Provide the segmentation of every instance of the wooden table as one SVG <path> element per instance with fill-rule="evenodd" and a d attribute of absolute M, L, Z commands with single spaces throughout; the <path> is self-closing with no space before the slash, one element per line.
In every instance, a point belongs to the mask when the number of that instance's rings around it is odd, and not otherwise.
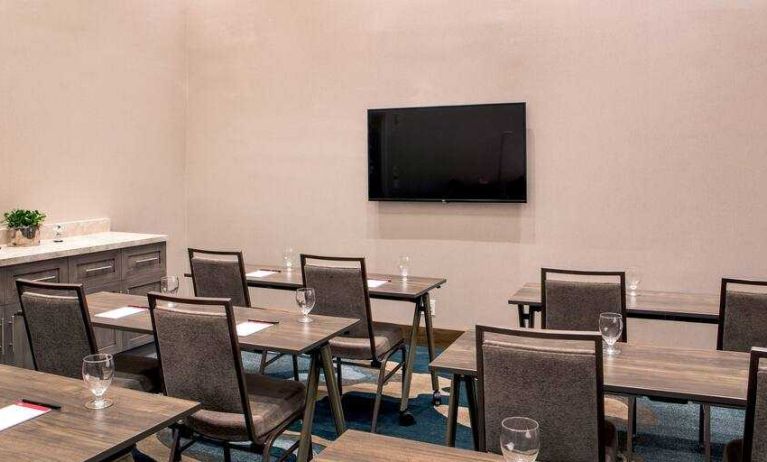
<path fill-rule="evenodd" d="M 310 358 L 310 368 L 308 373 L 306 407 L 303 418 L 298 460 L 306 462 L 311 451 L 310 438 L 319 381 L 319 370 L 323 370 L 330 403 L 339 436 L 345 431 L 345 423 L 338 386 L 335 378 L 329 344 L 329 340 L 347 331 L 360 321 L 356 319 L 312 315 L 313 323 L 298 323 L 300 315 L 281 311 L 258 308 L 234 307 L 236 322 L 243 322 L 248 320 L 277 321 L 275 325 L 259 332 L 239 338 L 241 348 L 248 350 L 271 351 L 288 354 L 307 354 Z M 94 316 L 99 313 L 127 305 L 147 305 L 147 298 L 143 296 L 104 292 L 86 295 L 93 326 L 142 333 L 153 333 L 149 311 L 117 319 L 112 319 Z"/>
<path fill-rule="evenodd" d="M 106 395 L 115 402 L 111 407 L 101 410 L 92 410 L 85 408 L 84 403 L 93 397 L 79 380 L 3 365 L 0 369 L 0 408 L 12 404 L 22 398 L 59 404 L 63 407 L 0 432 L 0 459 L 18 461 L 97 461 L 104 460 L 129 450 L 134 444 L 200 409 L 199 403 L 111 386 Z"/>
<path fill-rule="evenodd" d="M 712 350 L 698 350 L 662 348 L 629 344 L 617 344 L 621 352 L 618 356 L 604 358 L 604 390 L 610 393 L 628 395 L 629 402 L 628 434 L 633 434 L 633 404 L 637 396 L 679 399 L 710 405 L 746 408 L 749 365 L 749 353 Z M 448 411 L 446 445 L 454 446 L 457 421 L 458 399 L 461 382 L 467 386 L 471 423 L 476 446 L 476 430 L 475 425 L 477 412 L 475 382 L 477 372 L 476 363 L 476 333 L 472 330 L 466 332 L 444 351 L 430 366 L 431 370 L 451 373 L 453 377 Z M 631 438 L 628 438 L 628 451 L 631 456 Z"/>
<path fill-rule="evenodd" d="M 635 296 L 627 295 L 627 316 L 635 318 L 680 321 L 717 324 L 719 318 L 720 302 L 718 294 L 699 294 L 643 290 L 639 290 Z M 508 301 L 509 304 L 517 305 L 520 323 L 520 327 L 535 327 L 535 312 L 541 310 L 541 283 L 527 283 L 513 294 Z M 525 312 L 525 307 L 529 307 L 529 311 Z"/>
<path fill-rule="evenodd" d="M 406 424 L 411 424 L 415 421 L 408 411 L 408 401 L 417 349 L 417 335 L 421 322 L 422 314 L 424 319 L 429 357 L 430 361 L 435 359 L 433 324 L 430 306 L 430 291 L 440 287 L 448 281 L 444 278 L 438 278 L 411 276 L 404 278 L 398 275 L 371 273 L 367 273 L 368 279 L 383 280 L 388 281 L 381 286 L 369 289 L 370 298 L 409 302 L 414 303 L 414 314 L 411 326 L 408 355 L 407 368 L 405 372 L 405 380 L 400 407 L 400 422 Z M 277 273 L 264 277 L 247 277 L 249 287 L 265 288 L 283 290 L 295 290 L 303 286 L 302 274 L 300 268 L 289 270 L 284 266 L 262 265 L 245 265 L 248 273 L 259 270 L 275 271 Z M 436 373 L 432 373 L 431 378 L 433 394 L 433 403 L 437 405 L 442 402 Z"/>
<path fill-rule="evenodd" d="M 314 459 L 318 462 L 414 462 L 430 461 L 453 462 L 503 462 L 503 457 L 499 455 L 446 447 L 432 444 L 362 432 L 350 430 L 331 444 Z"/>

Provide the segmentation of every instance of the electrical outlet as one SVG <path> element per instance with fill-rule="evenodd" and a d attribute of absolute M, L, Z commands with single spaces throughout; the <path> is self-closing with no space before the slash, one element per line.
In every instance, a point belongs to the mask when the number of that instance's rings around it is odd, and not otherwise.
<path fill-rule="evenodd" d="M 434 317 L 436 316 L 436 304 L 437 300 L 435 299 L 430 299 L 430 308 L 431 316 Z"/>

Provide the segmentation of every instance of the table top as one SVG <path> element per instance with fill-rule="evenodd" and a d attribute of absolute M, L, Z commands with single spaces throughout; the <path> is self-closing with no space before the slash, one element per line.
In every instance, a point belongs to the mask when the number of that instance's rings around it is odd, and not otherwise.
<path fill-rule="evenodd" d="M 369 289 L 369 293 L 372 298 L 403 300 L 414 300 L 448 282 L 445 278 L 410 276 L 405 279 L 399 275 L 368 273 L 366 278 L 388 281 L 379 287 Z M 302 274 L 299 267 L 288 271 L 286 267 L 269 265 L 246 265 L 246 272 L 252 272 L 258 270 L 278 271 L 277 273 L 264 277 L 247 277 L 248 285 L 254 287 L 285 289 L 295 289 L 303 286 Z"/>
<path fill-rule="evenodd" d="M 199 403 L 115 387 L 108 389 L 107 396 L 115 402 L 111 407 L 101 410 L 89 410 L 83 404 L 91 398 L 90 393 L 79 380 L 3 365 L 0 369 L 0 408 L 12 404 L 22 398 L 56 403 L 62 406 L 61 410 L 55 410 L 0 432 L 0 452 L 3 460 L 26 461 L 93 461 L 105 459 L 166 427 L 179 419 L 190 415 L 200 407 Z"/>
<path fill-rule="evenodd" d="M 742 407 L 746 406 L 749 365 L 749 353 L 709 350 L 700 350 L 665 348 L 619 343 L 620 355 L 613 357 L 604 357 L 604 387 L 606 392 L 666 398 L 677 398 L 716 405 Z M 476 333 L 472 330 L 466 332 L 436 358 L 430 365 L 431 369 L 469 376 L 476 376 Z"/>
<path fill-rule="evenodd" d="M 251 335 L 239 337 L 241 347 L 245 349 L 266 350 L 290 354 L 302 354 L 316 349 L 335 337 L 347 331 L 360 321 L 356 319 L 315 315 L 309 315 L 315 322 L 307 323 L 299 323 L 300 314 L 271 309 L 260 308 L 234 307 L 236 323 L 250 320 L 257 321 L 278 322 L 274 325 Z M 147 311 L 117 319 L 94 316 L 102 312 L 130 305 L 148 307 L 147 296 L 134 295 L 106 292 L 86 295 L 92 326 L 144 333 L 153 333 L 150 315 Z M 205 309 L 205 307 L 195 307 L 195 309 Z"/>
<path fill-rule="evenodd" d="M 652 318 L 667 318 L 679 320 L 695 320 L 713 322 L 718 322 L 720 303 L 719 294 L 703 294 L 642 290 L 638 290 L 636 296 L 627 296 L 627 315 L 631 317 Z M 535 306 L 541 306 L 541 283 L 527 283 L 509 298 L 508 304 Z"/>
<path fill-rule="evenodd" d="M 499 455 L 466 450 L 376 434 L 352 430 L 348 430 L 314 458 L 318 462 L 418 462 L 430 460 L 445 462 L 501 462 L 505 460 Z"/>

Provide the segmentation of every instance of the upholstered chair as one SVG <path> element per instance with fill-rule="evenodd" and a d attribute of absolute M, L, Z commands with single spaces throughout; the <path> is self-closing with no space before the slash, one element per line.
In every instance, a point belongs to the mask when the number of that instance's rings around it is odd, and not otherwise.
<path fill-rule="evenodd" d="M 744 432 L 744 438 L 732 441 L 725 446 L 724 462 L 767 462 L 767 365 L 761 363 L 767 356 L 767 348 L 751 348 L 751 355 Z"/>
<path fill-rule="evenodd" d="M 717 344 L 719 350 L 748 352 L 753 347 L 767 347 L 767 281 L 740 280 L 723 278 L 721 285 L 719 326 Z"/>
<path fill-rule="evenodd" d="M 371 312 L 367 281 L 367 275 L 364 258 L 327 257 L 301 254 L 301 264 L 304 286 L 315 290 L 316 303 L 313 314 L 359 319 L 360 322 L 343 335 L 330 340 L 331 353 L 336 360 L 339 389 L 342 393 L 342 377 L 341 368 L 344 360 L 369 361 L 371 367 L 379 370 L 371 427 L 372 432 L 376 431 L 384 384 L 400 369 L 405 370 L 406 356 L 406 349 L 401 329 L 394 325 L 373 322 Z M 402 352 L 402 361 L 387 374 L 386 366 L 392 355 L 398 350 Z"/>
<path fill-rule="evenodd" d="M 276 379 L 260 374 L 246 374 L 243 368 L 232 305 L 228 298 L 188 298 L 167 296 L 153 292 L 148 295 L 151 315 L 163 379 L 164 391 L 168 396 L 201 402 L 202 409 L 186 419 L 183 424 L 175 428 L 171 451 L 172 459 L 179 460 L 183 450 L 180 446 L 180 434 L 191 429 L 192 439 L 206 439 L 223 445 L 225 462 L 231 460 L 231 443 L 248 443 L 237 448 L 260 452 L 267 461 L 274 441 L 291 424 L 301 418 L 305 404 L 306 387 L 298 381 Z M 298 446 L 297 441 L 285 455 L 292 453 Z"/>
<path fill-rule="evenodd" d="M 188 253 L 195 297 L 230 298 L 233 306 L 252 307 L 248 286 L 243 254 L 241 251 L 224 251 L 206 250 L 189 248 Z M 268 359 L 268 352 L 261 352 L 260 372 L 264 373 L 267 365 L 279 358 L 281 354 Z M 292 357 L 294 377 L 295 380 L 299 380 L 297 358 L 294 354 Z"/>
<path fill-rule="evenodd" d="M 84 357 L 98 352 L 98 351 L 82 284 L 68 284 L 36 282 L 17 279 L 16 283 L 35 370 L 78 379 L 82 378 L 82 362 Z M 154 392 L 160 390 L 158 361 L 147 357 L 119 354 L 114 356 L 115 366 L 114 385 L 143 391 Z"/>
<path fill-rule="evenodd" d="M 583 332 L 500 328 L 477 326 L 478 403 L 479 409 L 478 423 L 480 449 L 500 454 L 500 432 L 502 419 L 519 415 L 531 418 L 539 422 L 541 447 L 538 459 L 547 461 L 590 462 L 615 462 L 617 455 L 617 440 L 615 427 L 604 419 L 602 356 L 602 340 L 599 332 Z"/>

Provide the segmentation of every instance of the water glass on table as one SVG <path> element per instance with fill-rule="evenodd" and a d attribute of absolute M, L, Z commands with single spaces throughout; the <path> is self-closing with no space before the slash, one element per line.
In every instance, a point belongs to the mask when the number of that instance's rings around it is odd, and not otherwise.
<path fill-rule="evenodd" d="M 615 343 L 620 339 L 623 329 L 623 316 L 619 313 L 610 312 L 600 313 L 599 324 L 600 331 L 605 345 L 604 353 L 608 356 L 615 356 L 621 352 L 615 347 Z"/>
<path fill-rule="evenodd" d="M 303 323 L 308 323 L 314 321 L 308 316 L 315 304 L 315 290 L 312 288 L 299 288 L 296 292 L 296 301 L 303 316 L 303 317 L 298 320 Z"/>
<path fill-rule="evenodd" d="M 626 272 L 626 276 L 629 296 L 636 297 L 639 284 L 641 281 L 641 272 L 639 267 L 633 266 L 628 268 Z"/>
<path fill-rule="evenodd" d="M 504 419 L 501 423 L 500 445 L 503 456 L 506 462 L 534 462 L 537 458 L 540 448 L 539 429 L 539 425 L 535 420 L 525 417 L 509 417 Z"/>
<path fill-rule="evenodd" d="M 160 283 L 160 288 L 162 293 L 175 296 L 178 292 L 180 285 L 178 276 L 166 276 L 161 278 Z M 176 305 L 172 302 L 168 302 L 168 306 L 172 307 Z"/>
<path fill-rule="evenodd" d="M 398 264 L 400 275 L 403 279 L 407 279 L 409 273 L 410 261 L 410 257 L 406 256 L 400 256 Z"/>
<path fill-rule="evenodd" d="M 114 373 L 114 361 L 112 355 L 108 354 L 93 354 L 87 356 L 83 359 L 82 372 L 83 381 L 94 397 L 94 399 L 85 403 L 85 407 L 91 409 L 103 409 L 110 406 L 114 403 L 105 397 L 106 392 L 111 384 Z"/>
<path fill-rule="evenodd" d="M 295 258 L 295 253 L 293 248 L 289 247 L 284 250 L 283 255 L 283 263 L 287 270 L 287 271 L 291 271 L 293 267 Z"/>

